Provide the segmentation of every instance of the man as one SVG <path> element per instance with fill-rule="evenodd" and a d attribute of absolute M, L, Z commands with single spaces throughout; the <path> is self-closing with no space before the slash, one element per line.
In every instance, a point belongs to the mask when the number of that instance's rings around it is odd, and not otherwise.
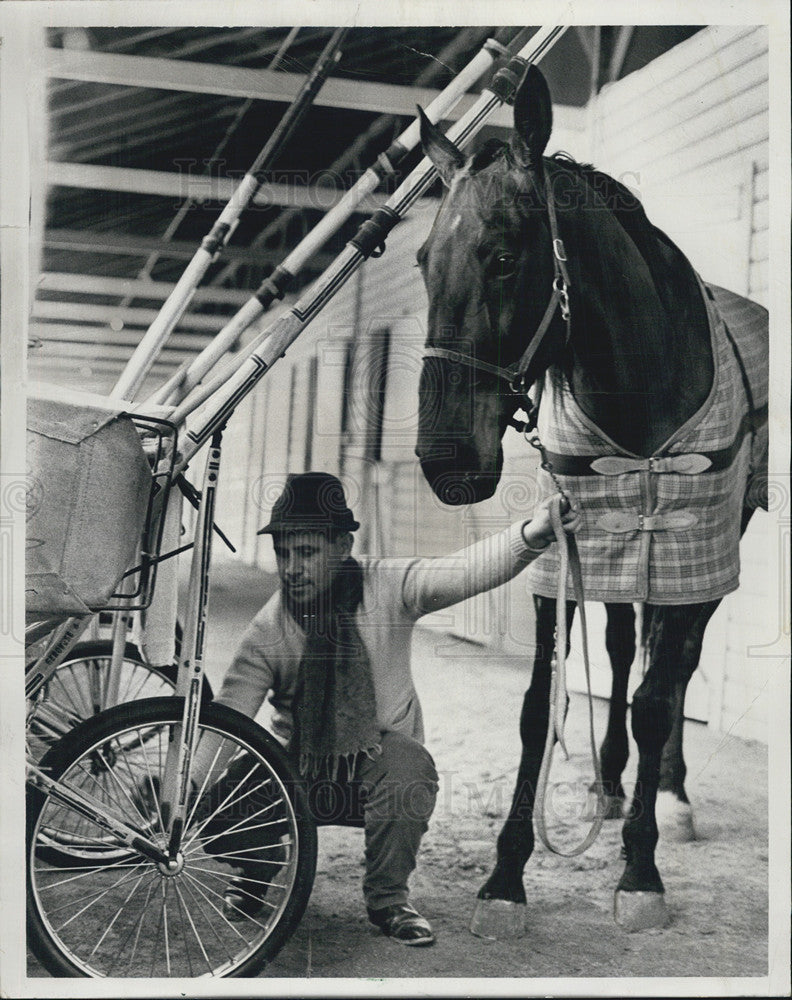
<path fill-rule="evenodd" d="M 340 480 L 322 472 L 290 475 L 267 524 L 259 533 L 272 535 L 281 589 L 264 605 L 246 631 L 216 699 L 254 718 L 267 696 L 275 710 L 271 729 L 285 744 L 308 789 L 311 809 L 318 822 L 349 822 L 351 812 L 362 806 L 366 864 L 363 891 L 370 922 L 404 945 L 427 945 L 435 942 L 431 925 L 408 903 L 408 878 L 433 809 L 438 785 L 433 760 L 423 745 L 422 716 L 410 669 L 411 630 L 420 617 L 507 582 L 555 539 L 546 506 L 533 520 L 513 526 L 460 552 L 438 559 L 352 558 L 353 533 L 359 526 L 347 504 Z M 230 919 L 243 919 L 263 906 L 267 880 L 261 868 L 275 863 L 271 852 L 265 862 L 246 846 L 247 865 L 226 891 L 224 914 Z M 563 514 L 565 531 L 576 531 L 580 520 L 573 509 Z"/>

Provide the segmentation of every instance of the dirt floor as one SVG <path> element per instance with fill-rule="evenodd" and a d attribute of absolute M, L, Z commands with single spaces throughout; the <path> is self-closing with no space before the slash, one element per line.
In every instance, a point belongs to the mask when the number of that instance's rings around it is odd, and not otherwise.
<path fill-rule="evenodd" d="M 439 665 L 432 658 L 432 637 L 423 634 L 416 639 L 416 678 L 427 721 L 427 743 L 441 774 L 441 793 L 412 882 L 413 903 L 433 922 L 438 940 L 434 948 L 409 951 L 384 938 L 366 922 L 360 897 L 362 831 L 339 828 L 321 829 L 319 865 L 313 894 L 301 926 L 269 970 L 271 976 L 462 977 L 761 976 L 767 973 L 767 879 L 766 752 L 763 746 L 711 734 L 701 724 L 690 724 L 686 733 L 689 795 L 695 806 L 698 840 L 689 844 L 659 844 L 657 858 L 666 887 L 670 924 L 664 931 L 624 933 L 612 921 L 613 891 L 621 872 L 621 823 L 609 821 L 596 844 L 586 854 L 567 860 L 538 847 L 526 870 L 525 885 L 529 900 L 525 938 L 500 943 L 474 937 L 467 930 L 477 891 L 493 863 L 495 839 L 508 806 L 518 759 L 517 722 L 525 680 L 516 670 L 469 658 Z M 574 696 L 567 726 L 573 766 L 558 772 L 586 779 L 585 700 Z M 598 733 L 604 724 L 604 705 L 597 706 Z"/>
<path fill-rule="evenodd" d="M 413 902 L 433 922 L 438 942 L 431 948 L 407 949 L 385 938 L 366 921 L 361 892 L 363 830 L 333 827 L 320 829 L 318 873 L 305 918 L 263 977 L 464 978 L 489 977 L 725 977 L 766 975 L 768 962 L 767 747 L 714 733 L 701 724 L 687 723 L 685 735 L 689 794 L 695 810 L 698 840 L 684 845 L 660 841 L 656 858 L 665 884 L 670 921 L 666 929 L 631 933 L 620 930 L 612 920 L 613 891 L 621 872 L 621 823 L 608 822 L 596 844 L 586 854 L 567 860 L 538 847 L 526 870 L 525 885 L 529 899 L 526 936 L 512 941 L 490 941 L 472 936 L 468 929 L 476 894 L 493 862 L 496 835 L 507 810 L 519 754 L 518 717 L 528 674 L 511 662 L 492 660 L 471 644 L 459 645 L 452 656 L 437 654 L 444 637 L 419 628 L 414 644 L 414 672 L 425 715 L 428 745 L 442 779 L 438 803 L 411 883 Z M 218 685 L 240 632 L 272 585 L 246 570 L 229 569 L 217 575 L 212 594 L 208 676 Z M 585 761 L 587 712 L 583 697 L 574 695 L 567 724 L 571 763 L 560 761 L 555 777 L 568 789 L 585 788 L 591 774 Z M 605 704 L 595 705 L 598 739 L 604 727 Z M 634 752 L 625 782 L 634 775 Z M 45 974 L 32 962 L 30 976 Z"/>

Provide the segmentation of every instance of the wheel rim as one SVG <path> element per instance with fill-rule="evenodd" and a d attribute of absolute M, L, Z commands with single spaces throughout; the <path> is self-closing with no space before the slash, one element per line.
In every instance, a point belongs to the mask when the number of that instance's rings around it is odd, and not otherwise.
<path fill-rule="evenodd" d="M 267 761 L 240 738 L 201 723 L 201 739 L 211 740 L 212 766 L 188 812 L 178 869 L 168 873 L 155 863 L 129 851 L 90 821 L 78 818 L 83 862 L 66 870 L 41 859 L 54 831 L 66 838 L 78 827 L 72 810 L 47 796 L 37 817 L 29 847 L 33 901 L 49 938 L 72 965 L 87 976 L 197 977 L 231 975 L 261 947 L 280 923 L 295 884 L 299 846 L 297 820 L 284 784 Z M 140 794 L 164 779 L 168 743 L 178 725 L 172 721 L 131 725 L 94 744 L 70 763 L 58 781 L 93 794 L 109 810 L 164 846 L 166 841 L 161 807 Z M 267 884 L 262 913 L 230 921 L 223 911 L 223 895 L 231 879 L 241 873 L 250 885 Z M 257 842 L 255 850 L 228 843 L 229 831 Z M 228 772 L 241 764 L 247 777 L 243 784 L 229 783 Z M 251 878 L 251 856 L 267 859 Z M 90 849 L 100 852 L 100 861 L 91 861 Z M 116 860 L 108 861 L 108 850 L 120 852 Z M 247 874 L 239 865 L 248 862 Z"/>

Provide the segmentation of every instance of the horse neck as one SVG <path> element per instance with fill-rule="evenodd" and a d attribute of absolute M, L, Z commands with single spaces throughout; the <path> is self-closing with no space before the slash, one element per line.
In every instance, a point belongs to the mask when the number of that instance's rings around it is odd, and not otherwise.
<path fill-rule="evenodd" d="M 711 387 L 713 371 L 707 315 L 694 272 L 680 251 L 656 230 L 637 219 L 626 220 L 631 232 L 612 213 L 579 213 L 572 283 L 572 332 L 565 365 L 574 397 L 588 417 L 618 444 L 638 454 L 650 455 L 702 406 Z"/>

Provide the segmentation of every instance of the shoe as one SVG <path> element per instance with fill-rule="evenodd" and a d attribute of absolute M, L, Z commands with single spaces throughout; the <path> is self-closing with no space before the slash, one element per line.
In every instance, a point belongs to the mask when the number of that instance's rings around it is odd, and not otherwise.
<path fill-rule="evenodd" d="M 222 911 L 225 918 L 233 922 L 244 922 L 248 919 L 257 917 L 264 907 L 264 899 L 268 888 L 243 877 L 238 877 L 230 880 L 228 887 L 225 892 Z"/>
<path fill-rule="evenodd" d="M 380 928 L 384 934 L 407 946 L 425 946 L 432 945 L 435 941 L 435 937 L 429 922 L 407 903 L 392 905 L 377 909 L 367 908 L 368 916 L 371 923 Z"/>

